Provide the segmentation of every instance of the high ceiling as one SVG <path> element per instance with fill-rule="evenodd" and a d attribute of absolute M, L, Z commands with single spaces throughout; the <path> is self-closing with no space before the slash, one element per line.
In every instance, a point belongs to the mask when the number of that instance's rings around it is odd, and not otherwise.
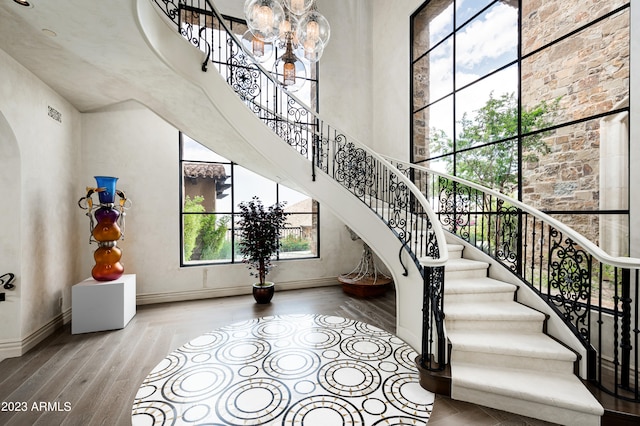
<path fill-rule="evenodd" d="M 0 0 L 0 47 L 82 112 L 89 111 L 131 98 L 131 83 L 122 79 L 120 70 L 132 73 L 139 72 L 141 63 L 151 59 L 134 22 L 131 1 L 124 0 L 96 1 L 70 0 L 53 1 L 43 0 L 31 0 L 32 7 L 21 6 L 12 0 Z"/>
<path fill-rule="evenodd" d="M 217 106 L 204 96 L 200 87 L 182 77 L 164 63 L 148 45 L 137 21 L 137 0 L 30 0 L 32 7 L 21 6 L 12 0 L 0 0 L 0 48 L 31 72 L 81 112 L 92 112 L 116 107 L 123 102 L 133 100 L 147 107 L 179 130 L 221 155 L 270 179 L 280 181 L 281 167 L 268 163 L 254 147 L 245 141 L 223 116 Z M 231 7 L 237 8 L 238 0 L 217 0 L 223 4 L 233 1 Z M 201 65 L 197 60 L 193 65 L 199 73 Z M 174 29 L 167 24 L 167 34 Z M 295 183 L 289 183 L 289 187 L 296 188 Z M 12 84 L 5 80 L 1 84 Z"/>
<path fill-rule="evenodd" d="M 132 98 L 145 99 L 137 96 L 140 92 L 135 81 L 139 78 L 153 78 L 149 72 L 149 67 L 163 67 L 148 49 L 135 20 L 135 1 L 129 0 L 29 0 L 31 7 L 22 6 L 12 0 L 0 0 L 0 47 L 21 64 L 82 112 L 91 111 Z M 237 1 L 218 0 L 223 7 L 237 8 Z"/>

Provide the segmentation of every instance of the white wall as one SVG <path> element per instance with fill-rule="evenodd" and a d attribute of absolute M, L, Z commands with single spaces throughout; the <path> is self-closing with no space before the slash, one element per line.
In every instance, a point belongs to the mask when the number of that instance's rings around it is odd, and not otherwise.
<path fill-rule="evenodd" d="M 319 63 L 320 111 L 322 118 L 347 134 L 370 146 L 373 144 L 373 100 L 374 93 L 372 78 L 373 73 L 371 28 L 372 10 L 369 0 L 317 0 L 318 11 L 326 17 L 331 27 L 331 37 Z M 220 12 L 226 15 L 243 18 L 243 1 L 233 0 L 212 0 L 213 3 Z"/>
<path fill-rule="evenodd" d="M 137 290 L 139 303 L 222 296 L 250 293 L 252 280 L 244 264 L 189 267 L 180 267 L 179 189 L 180 175 L 178 160 L 178 131 L 145 107 L 133 101 L 83 115 L 82 146 L 83 167 L 80 179 L 87 186 L 95 185 L 94 175 L 111 175 L 119 178 L 117 187 L 125 192 L 133 207 L 126 213 L 126 239 L 117 244 L 122 248 L 125 273 L 137 274 Z M 321 207 L 321 259 L 281 261 L 268 277 L 279 284 L 279 289 L 331 284 L 337 284 L 336 275 L 350 271 L 357 263 L 360 253 L 360 245 L 351 241 L 343 224 Z M 97 247 L 88 245 L 88 233 L 83 248 L 83 270 L 88 275 L 93 265 L 92 253 Z"/>
<path fill-rule="evenodd" d="M 2 193 L 15 196 L 2 199 L 0 240 L 10 242 L 2 244 L 3 253 L 8 252 L 12 259 L 2 261 L 2 268 L 20 268 L 9 272 L 16 273 L 18 289 L 7 294 L 9 300 L 0 306 L 0 311 L 10 310 L 14 315 L 0 329 L 0 357 L 8 352 L 24 350 L 23 342 L 29 345 L 44 328 L 55 328 L 62 319 L 62 313 L 70 308 L 70 288 L 77 278 L 79 269 L 78 254 L 79 231 L 77 227 L 77 196 L 80 186 L 75 177 L 80 161 L 78 149 L 80 142 L 80 114 L 72 106 L 0 49 L 0 114 L 6 121 L 2 127 L 2 152 L 10 154 L 9 167 L 16 175 L 2 175 Z M 61 124 L 48 116 L 48 105 L 63 114 Z M 17 143 L 17 149 L 9 146 Z"/>
<path fill-rule="evenodd" d="M 318 10 L 329 20 L 331 27 L 331 38 L 320 61 L 319 82 L 320 90 L 320 114 L 325 120 L 366 145 L 372 146 L 374 132 L 373 123 L 373 97 L 376 91 L 372 79 L 373 74 L 371 26 L 372 18 L 372 11 L 369 0 L 318 0 Z"/>
<path fill-rule="evenodd" d="M 372 80 L 373 100 L 373 128 L 374 142 L 373 147 L 380 153 L 404 160 L 409 160 L 410 124 L 410 103 L 409 99 L 410 81 L 410 70 L 409 66 L 410 56 L 410 15 L 422 4 L 424 0 L 398 0 L 391 2 L 383 0 L 372 0 L 373 14 L 373 67 L 374 71 Z"/>

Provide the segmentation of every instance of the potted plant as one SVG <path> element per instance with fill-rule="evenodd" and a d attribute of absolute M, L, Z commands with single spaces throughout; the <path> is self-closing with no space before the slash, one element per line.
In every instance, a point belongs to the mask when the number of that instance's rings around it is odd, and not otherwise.
<path fill-rule="evenodd" d="M 285 202 L 278 203 L 266 208 L 258 197 L 254 196 L 250 201 L 240 203 L 241 219 L 238 224 L 240 237 L 239 250 L 243 257 L 243 262 L 247 263 L 251 276 L 258 278 L 258 282 L 253 284 L 253 294 L 257 303 L 269 303 L 274 294 L 274 283 L 265 281 L 267 275 L 273 267 L 272 258 L 277 252 L 280 247 L 280 232 L 286 222 L 286 214 L 283 209 Z"/>

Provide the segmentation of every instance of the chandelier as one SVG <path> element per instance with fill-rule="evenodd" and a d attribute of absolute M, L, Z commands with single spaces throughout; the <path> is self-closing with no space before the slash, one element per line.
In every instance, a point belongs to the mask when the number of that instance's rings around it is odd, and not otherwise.
<path fill-rule="evenodd" d="M 245 18 L 249 29 L 242 38 L 242 44 L 245 51 L 254 61 L 263 64 L 268 64 L 272 59 L 275 49 L 285 50 L 283 54 L 274 61 L 272 71 L 277 81 L 286 89 L 290 91 L 297 91 L 303 86 L 307 76 L 307 65 L 318 62 L 321 57 L 330 37 L 330 26 L 326 18 L 318 12 L 314 0 L 246 0 L 244 6 Z"/>

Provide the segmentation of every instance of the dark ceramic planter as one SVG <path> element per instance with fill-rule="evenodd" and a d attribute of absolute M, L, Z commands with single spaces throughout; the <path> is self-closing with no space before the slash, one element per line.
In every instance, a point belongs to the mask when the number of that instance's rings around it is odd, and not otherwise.
<path fill-rule="evenodd" d="M 265 285 L 260 285 L 256 282 L 253 286 L 253 295 L 256 303 L 261 304 L 269 304 L 274 294 L 275 286 L 273 282 L 266 282 Z"/>

